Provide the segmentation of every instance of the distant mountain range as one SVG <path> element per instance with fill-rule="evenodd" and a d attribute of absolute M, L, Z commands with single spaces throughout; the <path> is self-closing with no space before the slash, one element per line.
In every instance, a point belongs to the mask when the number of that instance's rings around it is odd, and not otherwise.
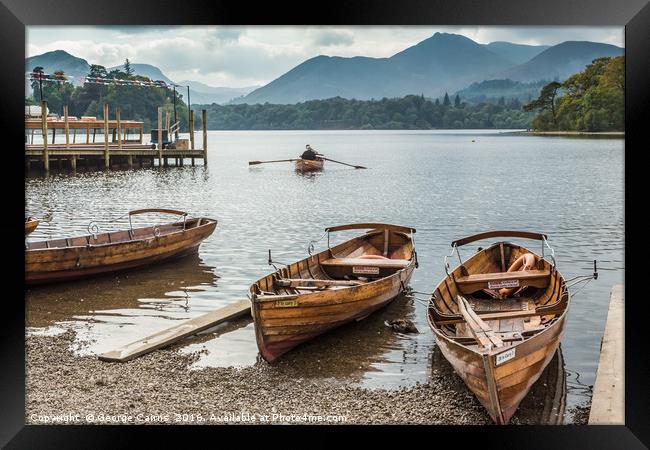
<path fill-rule="evenodd" d="M 322 99 L 338 96 L 363 100 L 397 97 L 413 94 L 436 98 L 462 89 L 473 83 L 494 79 L 509 79 L 514 81 L 527 82 L 561 80 L 581 70 L 595 58 L 605 56 L 619 56 L 625 52 L 622 48 L 602 43 L 569 41 L 553 46 L 534 46 L 497 42 L 483 45 L 461 35 L 436 32 L 433 36 L 388 58 L 317 56 L 302 63 L 268 84 L 233 102 L 238 103 L 295 103 L 313 99 Z"/>
<path fill-rule="evenodd" d="M 513 64 L 521 64 L 526 62 L 550 47 L 547 45 L 531 45 L 517 44 L 501 41 L 498 41 L 482 45 L 490 51 L 503 57 L 508 60 Z"/>
<path fill-rule="evenodd" d="M 600 57 L 612 57 L 624 55 L 624 50 L 614 45 L 584 41 L 567 41 L 549 48 L 535 56 L 528 61 L 504 71 L 500 75 L 517 81 L 528 82 L 542 80 L 557 80 L 562 81 L 572 74 L 582 71 L 587 64 Z"/>
<path fill-rule="evenodd" d="M 214 87 L 195 81 L 188 81 L 174 82 L 157 67 L 149 64 L 132 63 L 131 67 L 135 74 L 147 77 L 153 80 L 162 80 L 169 84 L 177 84 L 181 86 L 178 90 L 184 97 L 187 95 L 185 86 L 190 86 L 190 99 L 193 104 L 224 104 L 237 97 L 241 97 L 255 90 L 258 86 L 240 88 Z M 25 72 L 31 72 L 35 66 L 42 66 L 45 72 L 50 74 L 58 70 L 63 70 L 73 84 L 80 85 L 83 77 L 87 76 L 91 65 L 84 59 L 76 57 L 63 50 L 57 50 L 25 59 Z M 25 95 L 31 95 L 31 87 L 28 79 L 26 80 Z M 108 67 L 108 71 L 116 69 L 124 70 L 124 65 Z"/>
<path fill-rule="evenodd" d="M 567 41 L 554 46 L 517 44 L 508 42 L 496 42 L 480 44 L 462 35 L 436 32 L 433 36 L 388 58 L 321 56 L 310 58 L 264 86 L 240 88 L 214 87 L 195 81 L 183 81 L 176 83 L 184 86 L 189 85 L 192 104 L 263 103 L 291 104 L 310 100 L 337 97 L 362 100 L 401 97 L 412 94 L 435 98 L 441 97 L 446 93 L 464 92 L 478 98 L 489 97 L 497 92 L 506 98 L 515 97 L 523 99 L 536 94 L 543 81 L 562 80 L 579 71 L 598 57 L 624 55 L 624 49 L 613 45 L 582 41 Z M 26 72 L 31 72 L 34 66 L 41 65 L 48 74 L 61 69 L 77 83 L 89 70 L 89 62 L 60 50 L 26 58 Z M 148 64 L 131 63 L 135 73 L 157 80 L 172 82 L 159 68 Z M 497 83 L 480 84 L 491 79 Z"/>

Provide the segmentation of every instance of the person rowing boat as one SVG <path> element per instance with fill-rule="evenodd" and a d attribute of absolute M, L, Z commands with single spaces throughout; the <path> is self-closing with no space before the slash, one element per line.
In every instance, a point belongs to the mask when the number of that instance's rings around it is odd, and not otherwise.
<path fill-rule="evenodd" d="M 315 160 L 320 159 L 321 155 L 314 150 L 308 143 L 306 146 L 306 150 L 301 154 L 300 158 L 304 160 Z"/>

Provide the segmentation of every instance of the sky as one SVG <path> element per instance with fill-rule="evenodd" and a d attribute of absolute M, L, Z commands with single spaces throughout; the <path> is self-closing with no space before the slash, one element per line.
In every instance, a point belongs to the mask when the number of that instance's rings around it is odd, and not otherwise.
<path fill-rule="evenodd" d="M 388 57 L 431 36 L 436 32 L 444 32 L 461 34 L 481 44 L 498 41 L 535 45 L 553 45 L 569 40 L 586 40 L 624 46 L 624 27 L 542 27 L 520 26 L 503 27 L 467 26 L 462 27 L 418 26 L 347 27 L 317 26 L 196 26 L 174 27 L 130 26 L 73 27 L 69 26 L 29 26 L 27 30 L 27 57 L 59 49 L 85 59 L 91 64 L 98 64 L 108 67 L 121 65 L 127 57 L 133 63 L 147 63 L 159 67 L 167 77 L 177 82 L 190 80 L 221 87 L 243 87 L 264 85 L 306 60 L 319 55 Z"/>

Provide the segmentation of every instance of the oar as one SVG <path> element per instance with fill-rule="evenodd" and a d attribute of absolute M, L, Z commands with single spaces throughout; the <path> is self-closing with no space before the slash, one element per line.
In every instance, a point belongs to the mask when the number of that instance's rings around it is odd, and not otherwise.
<path fill-rule="evenodd" d="M 328 161 L 344 165 L 348 166 L 353 167 L 356 169 L 367 169 L 367 167 L 356 165 L 349 164 L 334 160 L 324 157 L 321 156 L 321 158 L 327 161 Z"/>
<path fill-rule="evenodd" d="M 297 161 L 297 159 L 285 159 L 284 160 L 280 160 L 260 161 L 249 161 L 249 165 L 254 165 L 267 163 L 282 162 L 288 162 Z"/>

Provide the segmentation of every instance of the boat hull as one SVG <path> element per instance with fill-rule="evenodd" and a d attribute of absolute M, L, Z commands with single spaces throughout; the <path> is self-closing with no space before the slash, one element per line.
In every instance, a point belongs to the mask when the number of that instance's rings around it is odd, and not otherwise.
<path fill-rule="evenodd" d="M 344 261 L 348 254 L 353 254 L 351 261 L 356 261 L 360 252 L 368 249 L 368 241 L 382 238 L 384 231 L 369 233 L 362 237 L 352 239 L 323 252 L 314 255 L 285 267 L 253 284 L 249 290 L 257 342 L 260 353 L 266 361 L 272 362 L 293 348 L 322 334 L 350 322 L 361 320 L 375 311 L 385 306 L 401 293 L 410 280 L 416 263 L 411 239 L 404 233 L 391 233 L 392 242 L 400 242 L 387 253 L 394 252 L 393 259 L 383 258 L 382 262 L 401 261 L 394 269 L 376 267 L 373 275 L 353 275 L 373 270 L 371 266 L 379 264 L 377 259 L 361 259 L 363 265 L 357 266 L 357 262 L 350 263 L 353 267 L 344 265 L 333 267 L 329 263 L 336 254 L 336 261 Z M 336 283 L 327 288 L 308 291 L 278 287 L 277 279 L 298 281 L 301 286 L 303 279 L 311 282 Z M 351 270 L 346 276 L 342 270 Z"/>
<path fill-rule="evenodd" d="M 494 273 L 499 265 L 498 243 L 491 247 L 476 254 L 439 283 L 433 295 L 427 317 L 437 344 L 445 358 L 485 408 L 496 424 L 507 424 L 532 386 L 539 378 L 557 351 L 564 332 L 569 304 L 569 297 L 564 280 L 560 273 L 545 260 L 542 264 L 550 273 L 547 287 L 537 289 L 530 297 L 525 295 L 507 300 L 491 299 L 479 296 L 473 299 L 482 314 L 487 314 L 485 321 L 491 329 L 502 336 L 511 335 L 504 345 L 487 348 L 466 335 L 469 325 L 465 319 L 457 319 L 455 302 L 459 297 L 459 283 L 465 273 L 473 274 L 476 268 L 482 269 L 477 273 Z M 514 258 L 524 253 L 533 253 L 522 247 L 506 244 L 506 248 L 501 248 L 502 255 L 511 253 Z M 536 325 L 523 323 L 535 319 Z M 491 252 L 491 256 L 485 257 L 480 253 Z M 522 328 L 513 328 L 516 320 Z M 501 318 L 495 318 L 500 314 L 506 314 Z M 536 310 L 528 312 L 532 307 Z"/>
<path fill-rule="evenodd" d="M 215 220 L 202 218 L 208 222 L 192 228 L 158 236 L 153 235 L 149 237 L 122 242 L 105 244 L 26 250 L 26 269 L 25 280 L 28 285 L 42 284 L 74 280 L 131 269 L 135 269 L 196 253 L 201 242 L 213 232 L 217 224 Z"/>
<path fill-rule="evenodd" d="M 271 362 L 295 347 L 318 336 L 352 321 L 360 320 L 389 303 L 402 292 L 404 286 L 409 283 L 413 270 L 412 266 L 392 276 L 363 286 L 346 288 L 344 298 L 339 291 L 303 295 L 298 299 L 295 307 L 276 306 L 276 301 L 262 302 L 255 302 L 253 306 L 254 316 L 257 320 L 256 335 L 260 352 L 266 361 Z"/>
<path fill-rule="evenodd" d="M 325 161 L 323 160 L 311 160 L 297 159 L 295 165 L 296 171 L 301 172 L 306 172 L 319 171 L 323 170 Z"/>
<path fill-rule="evenodd" d="M 25 222 L 25 235 L 29 235 L 31 233 L 36 229 L 40 222 L 38 219 L 32 219 Z"/>
<path fill-rule="evenodd" d="M 518 346 L 514 346 L 516 357 L 501 365 L 496 366 L 495 355 L 483 357 L 446 338 L 434 330 L 436 342 L 445 358 L 485 408 L 495 423 L 500 424 L 507 424 L 530 389 L 540 376 L 553 357 L 559 345 L 564 329 L 564 317 L 561 322 L 546 330 L 547 335 L 539 339 L 531 339 Z M 493 404 L 489 392 L 489 386 L 493 379 L 496 386 L 499 407 Z M 490 371 L 495 374 L 492 378 L 488 379 Z"/>

